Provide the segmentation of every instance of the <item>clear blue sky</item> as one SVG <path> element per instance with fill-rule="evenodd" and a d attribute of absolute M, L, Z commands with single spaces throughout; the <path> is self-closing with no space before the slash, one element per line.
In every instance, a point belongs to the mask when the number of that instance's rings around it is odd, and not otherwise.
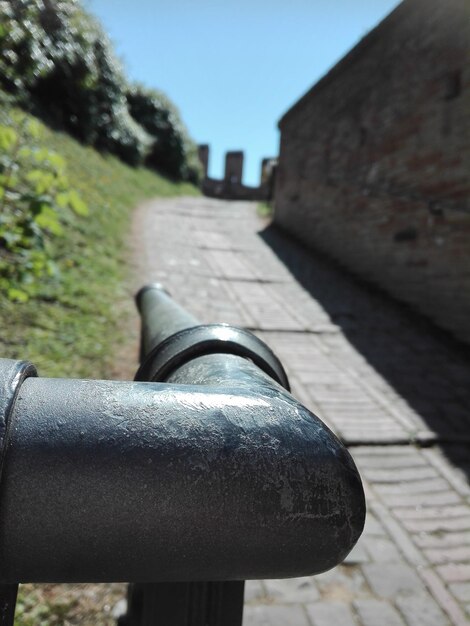
<path fill-rule="evenodd" d="M 99 18 L 112 39 L 130 78 L 164 91 L 178 107 L 193 138 L 199 143 L 209 143 L 211 147 L 210 175 L 222 177 L 224 151 L 241 149 L 245 151 L 244 183 L 258 184 L 261 157 L 277 155 L 279 140 L 277 121 L 287 109 L 372 28 L 398 4 L 398 0 L 134 0 L 85 0 L 86 7 Z"/>

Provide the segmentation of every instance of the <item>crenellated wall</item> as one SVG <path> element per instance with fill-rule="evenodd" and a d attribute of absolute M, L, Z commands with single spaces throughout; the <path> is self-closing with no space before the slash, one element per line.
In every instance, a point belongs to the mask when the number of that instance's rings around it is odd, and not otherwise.
<path fill-rule="evenodd" d="M 213 179 L 208 176 L 208 169 L 210 149 L 206 143 L 198 147 L 199 158 L 203 166 L 205 176 L 202 185 L 202 190 L 205 195 L 210 197 L 226 199 L 264 201 L 269 200 L 272 196 L 274 185 L 275 164 L 275 159 L 266 158 L 262 160 L 260 179 L 260 183 L 257 187 L 249 186 L 243 184 L 243 173 L 244 155 L 243 151 L 230 151 L 226 153 L 225 160 L 224 179 Z"/>
<path fill-rule="evenodd" d="M 397 297 L 409 303 L 464 340 L 470 341 L 470 5 L 468 0 L 405 0 L 284 115 L 280 122 L 281 141 L 275 193 L 275 221 L 310 246 L 324 251 L 358 274 L 376 283 Z"/>

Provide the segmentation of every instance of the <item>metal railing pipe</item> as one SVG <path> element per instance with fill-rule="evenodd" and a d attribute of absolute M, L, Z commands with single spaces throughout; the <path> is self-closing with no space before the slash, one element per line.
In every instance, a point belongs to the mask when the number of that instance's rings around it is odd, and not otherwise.
<path fill-rule="evenodd" d="M 138 293 L 136 297 L 136 303 L 141 316 L 141 339 L 140 360 L 156 346 L 175 333 L 181 330 L 200 324 L 193 316 L 171 298 L 161 284 L 154 283 L 145 286 Z"/>
<path fill-rule="evenodd" d="M 11 416 L 10 435 L 0 490 L 0 582 L 53 582 L 229 580 L 308 575 L 326 570 L 342 560 L 357 540 L 364 522 L 364 500 L 360 479 L 348 452 L 321 422 L 261 372 L 250 387 L 243 382 L 253 365 L 238 356 L 228 355 L 224 371 L 242 370 L 242 376 L 230 383 L 222 376 L 219 384 L 192 385 L 27 378 L 22 384 Z M 202 379 L 216 364 L 221 355 L 211 355 L 192 362 Z"/>
<path fill-rule="evenodd" d="M 323 423 L 290 395 L 286 373 L 274 353 L 254 334 L 225 324 L 200 325 L 158 285 L 149 285 L 139 292 L 137 300 L 142 317 L 141 364 L 135 382 L 41 379 L 30 363 L 0 359 L 0 625 L 13 626 L 17 582 L 129 582 L 129 611 L 119 619 L 120 626 L 147 626 L 157 621 L 176 625 L 241 626 L 244 579 L 294 577 L 322 572 L 341 562 L 361 535 L 366 507 L 360 477 L 348 451 Z"/>

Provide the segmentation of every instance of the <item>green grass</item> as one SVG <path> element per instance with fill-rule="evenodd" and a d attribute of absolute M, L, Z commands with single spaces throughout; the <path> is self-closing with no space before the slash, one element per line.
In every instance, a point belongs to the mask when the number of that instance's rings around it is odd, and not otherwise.
<path fill-rule="evenodd" d="M 116 626 L 116 620 L 111 613 L 116 603 L 126 596 L 126 585 L 113 583 L 115 584 L 71 584 L 57 585 L 51 584 L 35 585 L 29 584 L 20 586 L 19 595 L 15 615 L 15 626 Z"/>
<path fill-rule="evenodd" d="M 174 183 L 146 169 L 133 169 L 112 157 L 101 155 L 91 148 L 82 146 L 67 135 L 44 128 L 43 144 L 65 157 L 70 185 L 77 190 L 89 208 L 89 217 L 68 216 L 65 234 L 53 240 L 53 253 L 60 271 L 60 280 L 51 280 L 41 286 L 41 296 L 24 303 L 13 303 L 0 294 L 0 357 L 29 360 L 36 364 L 41 376 L 109 378 L 118 351 L 126 341 L 126 316 L 135 309 L 125 287 L 129 272 L 127 261 L 129 252 L 126 243 L 133 207 L 144 198 L 183 195 L 199 195 L 199 190 L 186 183 Z M 122 585 L 28 585 L 20 587 L 14 626 L 49 626 L 71 624 L 106 626 L 116 623 L 110 613 L 112 606 L 126 593 Z"/>
<path fill-rule="evenodd" d="M 122 333 L 123 325 L 121 317 L 129 310 L 123 304 L 128 297 L 124 286 L 128 275 L 126 235 L 129 231 L 132 209 L 141 199 L 158 196 L 199 195 L 199 190 L 187 183 L 174 183 L 146 169 L 132 169 L 113 157 L 101 155 L 91 148 L 82 146 L 67 135 L 44 128 L 43 143 L 66 158 L 69 183 L 78 191 L 89 207 L 90 215 L 86 218 L 75 216 L 69 220 L 65 235 L 54 240 L 53 249 L 60 271 L 60 281 L 52 281 L 41 289 L 43 296 L 24 303 L 12 303 L 2 296 L 0 302 L 0 357 L 30 360 L 38 366 L 40 375 L 46 376 L 107 378 L 109 374 L 115 348 L 123 339 Z"/>

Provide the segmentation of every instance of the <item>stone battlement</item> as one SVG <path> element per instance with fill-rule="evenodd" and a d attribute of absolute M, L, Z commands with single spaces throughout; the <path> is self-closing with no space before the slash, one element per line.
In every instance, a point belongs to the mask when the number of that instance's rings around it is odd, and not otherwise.
<path fill-rule="evenodd" d="M 223 179 L 215 179 L 208 176 L 208 170 L 210 151 L 209 145 L 203 144 L 198 147 L 199 158 L 203 166 L 204 174 L 202 186 L 202 190 L 205 195 L 209 197 L 225 199 L 264 201 L 269 200 L 272 196 L 276 163 L 276 159 L 270 158 L 264 158 L 261 164 L 260 183 L 257 187 L 249 186 L 243 184 L 243 173 L 244 155 L 243 151 L 230 151 L 226 153 L 225 160 L 225 170 Z"/>

